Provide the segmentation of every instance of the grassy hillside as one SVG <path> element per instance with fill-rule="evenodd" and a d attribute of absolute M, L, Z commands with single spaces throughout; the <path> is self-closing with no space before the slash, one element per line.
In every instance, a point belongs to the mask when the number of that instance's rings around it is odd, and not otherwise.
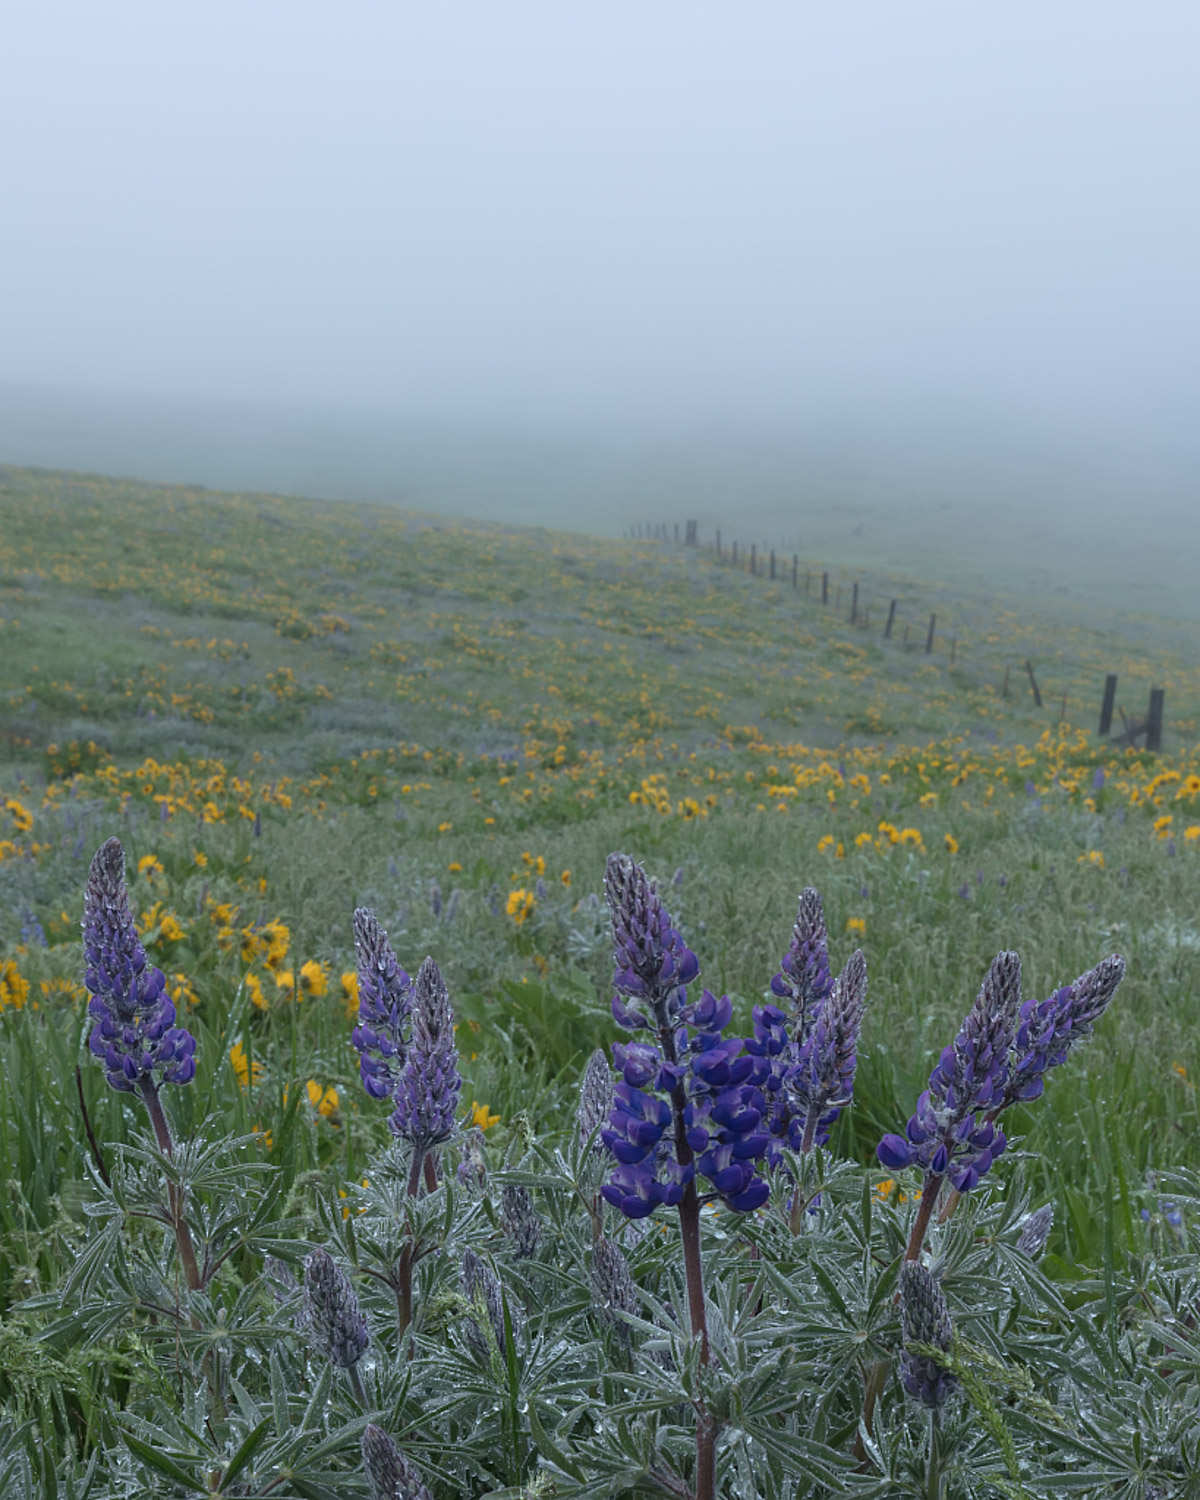
<path fill-rule="evenodd" d="M 124 842 L 141 935 L 199 1041 L 197 1086 L 178 1094 L 181 1131 L 210 1115 L 255 1138 L 303 1222 L 328 1184 L 354 1183 L 388 1133 L 383 1115 L 361 1092 L 348 1036 L 356 1006 L 351 910 L 372 905 L 408 969 L 435 954 L 454 998 L 466 1091 L 495 1151 L 566 1123 L 587 1052 L 610 1041 L 611 943 L 602 892 L 605 855 L 621 849 L 656 875 L 712 989 L 730 994 L 744 1023 L 786 950 L 800 888 L 821 889 L 837 966 L 861 945 L 870 977 L 855 1105 L 838 1123 L 831 1149 L 870 1165 L 880 1133 L 899 1129 L 999 949 L 1021 951 L 1027 994 L 1045 995 L 1118 949 L 1129 973 L 1095 1038 L 1019 1117 L 1013 1173 L 1065 1205 L 1051 1243 L 1062 1278 L 1082 1276 L 1107 1243 L 1137 1252 L 1158 1202 L 1155 1172 L 1195 1158 L 1200 1122 L 1195 1014 L 1200 858 L 1200 669 L 1170 649 L 1170 627 L 1149 619 L 1128 636 L 1085 629 L 1048 591 L 1040 606 L 862 568 L 841 574 L 843 609 L 717 563 L 711 551 L 446 521 L 385 508 L 159 488 L 86 476 L 6 470 L 0 496 L 0 1171 L 23 1190 L 0 1200 L 0 1309 L 57 1280 L 81 1241 L 87 1192 L 73 1065 L 101 1140 L 127 1140 L 136 1118 L 89 1064 L 78 935 L 84 877 L 94 849 L 114 833 Z M 1120 700 L 1140 714 L 1150 684 L 1167 689 L 1166 750 L 1158 756 L 1110 747 L 1090 734 L 1106 670 L 1120 673 Z M 1046 707 L 1034 710 L 1022 668 L 1034 660 Z M 900 599 L 896 639 L 881 640 L 885 604 Z M 854 577 L 870 626 L 845 619 Z M 924 654 L 924 622 L 938 613 L 937 650 Z"/>

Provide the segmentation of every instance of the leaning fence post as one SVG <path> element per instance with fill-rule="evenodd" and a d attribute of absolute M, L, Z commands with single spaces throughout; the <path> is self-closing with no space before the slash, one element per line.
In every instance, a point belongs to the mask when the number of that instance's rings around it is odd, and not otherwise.
<path fill-rule="evenodd" d="M 850 623 L 853 624 L 857 622 L 859 585 L 857 580 L 853 582 L 850 618 Z"/>
<path fill-rule="evenodd" d="M 891 638 L 897 604 L 897 600 L 894 597 L 890 603 L 889 611 L 884 633 L 884 639 L 890 639 Z"/>
<path fill-rule="evenodd" d="M 1146 728 L 1146 747 L 1148 751 L 1157 752 L 1161 750 L 1163 710 L 1164 704 L 1165 690 L 1160 688 L 1151 688 Z"/>
<path fill-rule="evenodd" d="M 1104 693 L 1101 709 L 1098 734 L 1102 737 L 1108 735 L 1111 729 L 1117 683 L 1118 679 L 1117 674 L 1106 674 Z"/>
<path fill-rule="evenodd" d="M 1043 706 L 1041 694 L 1035 676 L 1031 661 L 1027 659 L 1025 663 L 1025 668 L 1029 677 L 1030 683 L 1036 706 L 1040 708 Z"/>
<path fill-rule="evenodd" d="M 928 629 L 925 648 L 925 654 L 931 654 L 933 647 L 936 618 L 936 613 L 931 613 Z"/>

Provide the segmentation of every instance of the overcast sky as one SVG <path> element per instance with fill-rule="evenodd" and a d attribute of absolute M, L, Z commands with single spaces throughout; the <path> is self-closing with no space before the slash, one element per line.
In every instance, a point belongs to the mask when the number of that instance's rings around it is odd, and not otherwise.
<path fill-rule="evenodd" d="M 621 426 L 864 420 L 936 431 L 942 411 L 1095 434 L 1107 443 L 1195 452 L 1200 322 L 1200 9 L 1193 0 L 1018 0 L 999 5 L 951 3 L 526 3 L 516 0 L 445 4 L 225 0 L 39 4 L 9 7 L 0 54 L 0 385 L 312 407 Z"/>

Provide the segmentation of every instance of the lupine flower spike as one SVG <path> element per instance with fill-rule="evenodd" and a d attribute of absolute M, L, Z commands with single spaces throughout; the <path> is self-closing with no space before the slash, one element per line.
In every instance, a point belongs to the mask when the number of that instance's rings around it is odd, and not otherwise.
<path fill-rule="evenodd" d="M 347 1371 L 361 1403 L 365 1405 L 365 1398 L 355 1366 L 366 1350 L 369 1340 L 368 1327 L 349 1279 L 324 1249 L 318 1247 L 306 1258 L 303 1297 L 304 1319 L 315 1347 L 334 1365 Z"/>
<path fill-rule="evenodd" d="M 920 1262 L 907 1261 L 901 1266 L 900 1289 L 902 1328 L 905 1345 L 924 1344 L 948 1353 L 952 1342 L 952 1323 L 938 1279 Z M 956 1377 L 930 1356 L 912 1352 L 907 1346 L 901 1356 L 901 1380 L 908 1394 L 934 1410 L 941 1408 L 958 1383 Z"/>
<path fill-rule="evenodd" d="M 453 1135 L 462 1081 L 457 1069 L 453 1015 L 446 987 L 436 963 L 427 956 L 413 985 L 412 1035 L 395 1091 L 395 1108 L 389 1123 L 394 1133 L 409 1141 L 412 1148 L 410 1192 L 415 1193 L 423 1160 L 429 1151 Z"/>
<path fill-rule="evenodd" d="M 161 1083 L 187 1084 L 195 1076 L 195 1039 L 187 1029 L 176 1025 L 176 1013 L 162 971 L 150 965 L 135 928 L 126 891 L 123 847 L 116 838 L 109 838 L 94 855 L 86 882 L 83 929 L 86 986 L 91 995 L 88 1008 L 93 1023 L 88 1040 L 89 1050 L 102 1061 L 109 1085 L 118 1091 L 139 1093 L 145 1103 L 160 1151 L 171 1156 L 174 1144 L 158 1090 Z M 184 1210 L 183 1191 L 171 1182 L 167 1189 L 171 1220 L 182 1267 L 190 1289 L 201 1287 L 201 1276 Z"/>
<path fill-rule="evenodd" d="M 354 935 L 356 951 L 359 997 L 358 1023 L 350 1040 L 360 1055 L 360 1074 L 365 1091 L 376 1100 L 392 1097 L 405 1061 L 409 1021 L 413 1004 L 413 984 L 399 963 L 373 911 L 361 907 L 354 912 Z"/>
<path fill-rule="evenodd" d="M 370 1500 L 432 1500 L 431 1493 L 422 1481 L 416 1468 L 405 1458 L 389 1435 L 376 1425 L 368 1424 L 364 1431 L 361 1443 L 364 1466 L 370 1486 Z"/>
<path fill-rule="evenodd" d="M 1124 972 L 1124 960 L 1115 954 L 1042 1003 L 1020 1001 L 1020 958 L 1014 953 L 1001 953 L 993 962 L 976 1001 L 953 1044 L 944 1049 L 903 1135 L 885 1134 L 877 1149 L 878 1160 L 893 1171 L 918 1163 L 925 1173 L 921 1204 L 906 1256 L 916 1260 L 942 1184 L 948 1178 L 955 1195 L 973 1190 L 1007 1146 L 1006 1137 L 994 1124 L 1000 1113 L 1015 1101 L 1033 1099 L 1042 1094 L 1045 1070 L 1065 1061 L 1072 1045 L 1090 1032 L 1110 1001 Z"/>
<path fill-rule="evenodd" d="M 777 1167 L 784 1147 L 805 1153 L 828 1141 L 830 1131 L 841 1111 L 852 1102 L 858 1037 L 865 1009 L 867 974 L 863 953 L 856 950 L 835 982 L 832 978 L 828 959 L 826 922 L 818 892 L 810 887 L 801 893 L 790 947 L 771 983 L 771 991 L 784 1005 L 766 1004 L 753 1008 L 754 1034 L 746 1043 L 747 1049 L 762 1060 L 762 1088 L 767 1103 L 768 1162 Z"/>
<path fill-rule="evenodd" d="M 88 1009 L 94 1023 L 88 1038 L 89 1050 L 102 1061 L 110 1087 L 122 1091 L 154 1089 L 156 1081 L 187 1084 L 195 1075 L 195 1038 L 184 1028 L 177 1026 L 175 1007 L 167 993 L 164 973 L 150 964 L 137 934 L 126 894 L 123 848 L 117 838 L 110 838 L 93 857 L 86 884 L 83 935 L 87 987 L 91 994 Z"/>

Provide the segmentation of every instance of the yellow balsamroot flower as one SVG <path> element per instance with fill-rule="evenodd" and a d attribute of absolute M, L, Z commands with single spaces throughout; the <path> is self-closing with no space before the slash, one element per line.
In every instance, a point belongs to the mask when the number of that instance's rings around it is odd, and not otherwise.
<path fill-rule="evenodd" d="M 1200 839 L 1200 824 L 1191 824 L 1186 827 L 1183 834 L 1185 841 L 1192 842 Z"/>
<path fill-rule="evenodd" d="M 341 991 L 346 1014 L 348 1019 L 356 1019 L 359 1011 L 359 980 L 357 970 L 343 971 L 340 977 Z"/>
<path fill-rule="evenodd" d="M 501 1121 L 501 1117 L 497 1114 L 492 1113 L 486 1104 L 481 1104 L 473 1100 L 471 1107 L 470 1126 L 475 1126 L 485 1131 Z"/>
<path fill-rule="evenodd" d="M 448 865 L 448 873 L 460 873 L 462 869 L 461 862 L 457 861 L 451 861 Z"/>
<path fill-rule="evenodd" d="M 256 1085 L 260 1082 L 264 1066 L 256 1058 L 251 1062 L 247 1057 L 243 1043 L 239 1041 L 231 1047 L 229 1055 L 232 1068 L 241 1088 L 245 1089 Z"/>
<path fill-rule="evenodd" d="M 3 804 L 4 809 L 11 816 L 16 832 L 22 834 L 30 832 L 34 824 L 33 813 L 15 798 L 7 798 Z"/>
<path fill-rule="evenodd" d="M 171 977 L 169 988 L 170 997 L 177 1008 L 183 1005 L 196 1006 L 199 1002 L 199 998 L 187 975 L 181 972 L 175 972 Z"/>
<path fill-rule="evenodd" d="M 162 916 L 159 928 L 159 940 L 173 942 L 181 940 L 185 936 L 185 931 L 178 919 L 173 913 L 168 912 Z"/>
<path fill-rule="evenodd" d="M 572 872 L 568 869 L 564 869 L 561 873 L 560 879 L 564 888 L 570 888 L 572 879 Z"/>
<path fill-rule="evenodd" d="M 277 989 L 290 999 L 294 997 L 295 981 L 293 972 L 289 970 L 275 971 L 274 977 Z"/>
<path fill-rule="evenodd" d="M 203 869 L 207 867 L 208 861 L 208 856 L 202 851 L 198 850 L 194 852 L 193 861 L 198 868 Z"/>
<path fill-rule="evenodd" d="M 952 855 L 956 854 L 959 850 L 959 846 L 958 842 L 952 834 L 946 833 L 944 837 L 945 846 L 948 853 Z"/>
<path fill-rule="evenodd" d="M 339 1096 L 336 1089 L 331 1086 L 323 1089 L 315 1079 L 309 1079 L 306 1084 L 306 1091 L 309 1104 L 319 1116 L 336 1124 L 339 1110 Z"/>
<path fill-rule="evenodd" d="M 833 834 L 825 834 L 819 840 L 817 846 L 817 852 L 822 853 L 829 852 L 835 848 L 836 840 Z"/>
<path fill-rule="evenodd" d="M 261 1011 L 266 1011 L 269 1007 L 262 988 L 262 982 L 259 976 L 251 971 L 244 976 L 243 984 L 252 1004 Z"/>
<path fill-rule="evenodd" d="M 0 1011 L 8 1008 L 19 1009 L 24 1008 L 29 990 L 29 982 L 21 976 L 13 959 L 6 959 L 0 963 Z"/>
<path fill-rule="evenodd" d="M 290 945 L 290 929 L 281 921 L 275 919 L 262 926 L 260 938 L 267 942 L 265 962 L 270 969 L 277 969 L 283 962 L 287 955 Z"/>
<path fill-rule="evenodd" d="M 902 845 L 922 849 L 924 848 L 922 836 L 918 829 L 910 827 L 900 830 L 898 841 Z"/>
<path fill-rule="evenodd" d="M 1154 821 L 1153 828 L 1157 838 L 1161 840 L 1169 837 L 1173 820 L 1173 815 L 1164 815 Z"/>
<path fill-rule="evenodd" d="M 317 960 L 308 960 L 300 967 L 300 990 L 302 995 L 318 998 L 326 993 L 328 985 L 328 969 Z"/>
<path fill-rule="evenodd" d="M 866 923 L 864 918 L 860 917 L 852 917 L 847 920 L 845 929 L 847 933 L 857 933 L 863 935 L 866 933 Z"/>
<path fill-rule="evenodd" d="M 162 875 L 164 871 L 162 864 L 154 854 L 148 854 L 141 857 L 137 864 L 137 873 L 146 875 L 151 878 L 155 875 Z"/>
<path fill-rule="evenodd" d="M 510 892 L 506 904 L 506 912 L 517 927 L 521 927 L 535 909 L 535 900 L 534 893 L 524 888 L 519 888 Z"/>
<path fill-rule="evenodd" d="M 1084 864 L 1098 868 L 1105 868 L 1105 858 L 1103 852 L 1096 849 L 1092 849 L 1077 857 L 1077 863 Z"/>

